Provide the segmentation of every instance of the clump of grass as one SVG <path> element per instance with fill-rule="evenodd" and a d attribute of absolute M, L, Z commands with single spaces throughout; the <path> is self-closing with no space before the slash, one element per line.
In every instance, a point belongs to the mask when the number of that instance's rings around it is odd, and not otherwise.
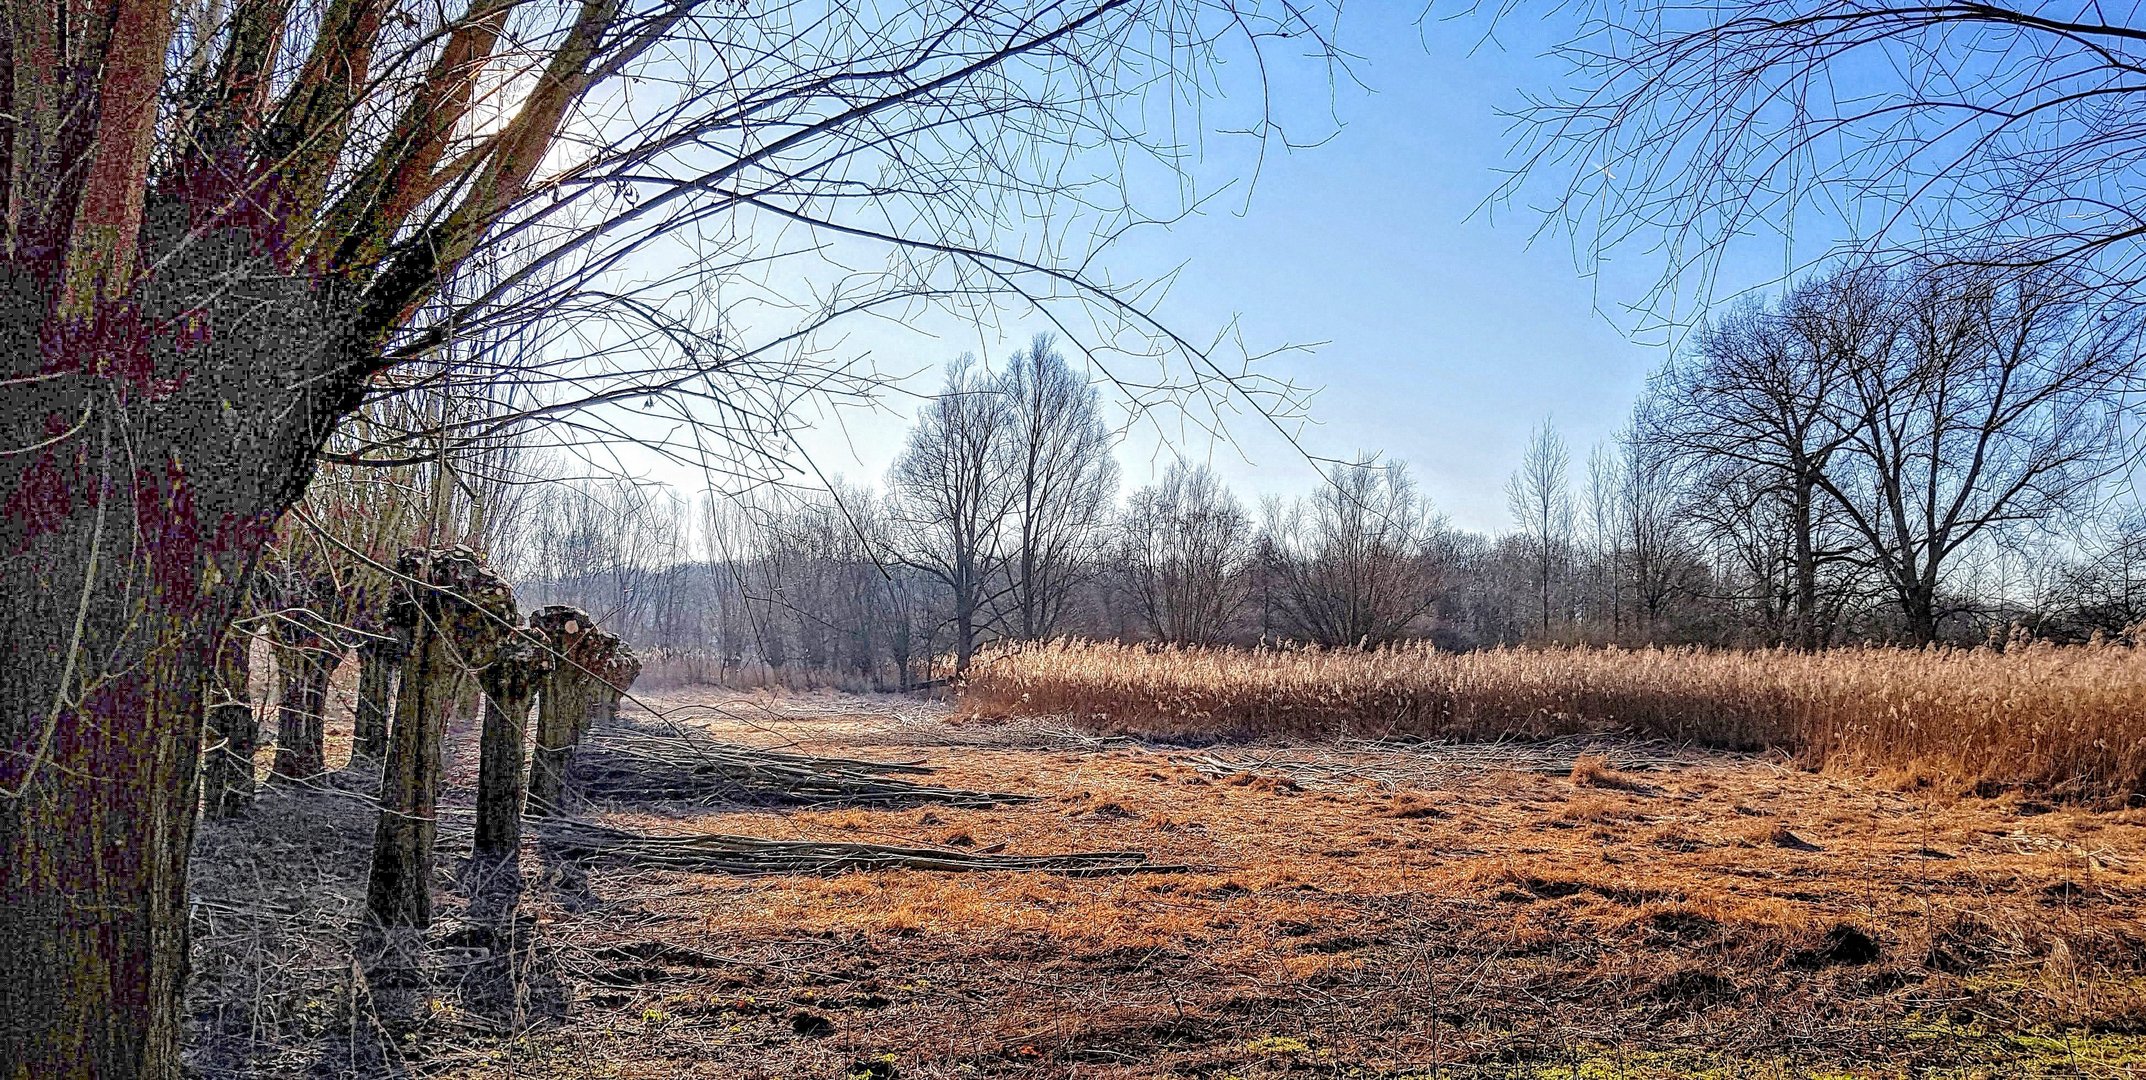
<path fill-rule="evenodd" d="M 1842 764 L 1940 779 L 1962 791 L 2030 790 L 2065 798 L 2118 800 L 2146 793 L 2146 646 L 2015 644 L 2003 649 L 1859 647 L 1822 652 L 1590 648 L 1506 649 L 1454 654 L 1416 643 L 1377 650 L 1171 648 L 1060 642 L 1011 650 L 972 667 L 962 695 L 972 715 L 1061 715 L 1098 728 L 1165 738 L 1386 736 L 1469 740 L 1616 732 L 1729 749 L 1781 748 L 1818 767 Z"/>
<path fill-rule="evenodd" d="M 1619 790 L 1637 790 L 1643 785 L 1612 768 L 1607 757 L 1600 754 L 1583 754 L 1576 758 L 1568 778 L 1574 786 Z"/>
<path fill-rule="evenodd" d="M 1252 773 L 1238 773 L 1231 776 L 1224 782 L 1229 785 L 1269 794 L 1293 794 L 1302 790 L 1301 785 L 1291 778 L 1284 776 L 1275 776 Z"/>
<path fill-rule="evenodd" d="M 1577 796 L 1565 802 L 1558 812 L 1558 819 L 1567 821 L 1605 824 L 1629 821 L 1634 815 L 1629 807 L 1620 802 L 1598 796 Z"/>
<path fill-rule="evenodd" d="M 1431 819 L 1446 818 L 1452 816 L 1449 812 L 1414 793 L 1404 792 L 1394 795 L 1385 811 L 1385 816 L 1400 819 Z"/>

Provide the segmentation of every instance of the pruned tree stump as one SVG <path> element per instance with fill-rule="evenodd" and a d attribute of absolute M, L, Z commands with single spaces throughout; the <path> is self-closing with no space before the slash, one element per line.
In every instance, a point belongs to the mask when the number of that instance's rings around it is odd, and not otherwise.
<path fill-rule="evenodd" d="M 531 760 L 527 811 L 534 815 L 556 813 L 562 808 L 573 750 L 591 725 L 592 710 L 601 712 L 614 689 L 604 680 L 619 677 L 623 654 L 638 674 L 638 662 L 618 637 L 595 626 L 587 612 L 566 605 L 550 605 L 531 615 L 530 627 L 545 636 L 555 661 L 540 690 L 536 744 Z"/>
<path fill-rule="evenodd" d="M 367 900 L 371 921 L 384 931 L 429 926 L 432 912 L 429 888 L 437 833 L 436 802 L 441 777 L 447 701 L 462 670 L 489 668 L 511 638 L 519 621 L 510 588 L 472 551 L 460 546 L 446 550 L 409 549 L 397 559 L 397 592 L 387 622 L 410 642 L 381 782 L 381 806 Z"/>

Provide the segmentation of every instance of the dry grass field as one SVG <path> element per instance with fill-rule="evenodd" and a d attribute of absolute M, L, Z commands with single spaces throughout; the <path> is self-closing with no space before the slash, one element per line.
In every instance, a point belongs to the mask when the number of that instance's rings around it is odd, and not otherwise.
<path fill-rule="evenodd" d="M 1049 644 L 1001 654 L 971 672 L 963 707 L 980 715 L 1057 715 L 1104 730 L 1174 738 L 1393 736 L 1474 740 L 1611 732 L 1731 749 L 1782 749 L 1806 764 L 1877 770 L 1898 781 L 1990 793 L 2009 789 L 2118 806 L 2146 804 L 2146 647 L 2115 644 L 2064 647 L 2023 642 L 2005 650 L 1848 648 L 1815 654 L 1668 649 L 1556 648 L 1450 653 L 1412 645 L 1374 652 L 1180 649 L 1104 644 Z"/>
<path fill-rule="evenodd" d="M 316 790 L 272 790 L 250 820 L 206 827 L 200 859 L 194 1059 L 206 1075 L 355 1075 L 358 1061 L 385 1060 L 387 1075 L 568 1080 L 1094 1077 L 1576 1078 L 2115 1077 L 2146 1075 L 2146 809 L 2102 810 L 2015 792 L 1985 798 L 1799 767 L 1786 757 L 1599 736 L 1453 745 L 1271 737 L 1190 745 L 1093 734 L 1047 718 L 973 719 L 916 700 L 802 695 L 742 697 L 704 689 L 650 699 L 667 717 L 734 742 L 934 766 L 931 783 L 1032 796 L 1008 805 L 773 806 L 609 794 L 588 816 L 653 832 L 876 841 L 975 852 L 1147 851 L 1152 872 L 1095 877 L 1039 873 L 886 871 L 748 877 L 559 861 L 534 839 L 512 944 L 473 945 L 464 881 L 443 871 L 433 968 L 415 988 L 415 1029 L 383 1040 L 372 1026 L 384 990 L 355 978 L 349 958 L 373 819 L 358 774 Z M 448 872 L 465 850 L 469 775 L 455 775 L 444 824 Z M 454 760 L 469 761 L 471 732 L 455 732 Z"/>

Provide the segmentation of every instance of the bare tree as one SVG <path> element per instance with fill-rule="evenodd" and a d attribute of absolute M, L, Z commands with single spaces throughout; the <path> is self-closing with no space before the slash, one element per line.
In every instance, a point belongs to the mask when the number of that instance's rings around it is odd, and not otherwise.
<path fill-rule="evenodd" d="M 949 365 L 943 390 L 922 411 L 890 476 L 905 537 L 899 552 L 902 560 L 937 579 L 949 593 L 956 671 L 965 671 L 977 648 L 1010 555 L 1006 526 L 1018 491 L 1010 476 L 1017 466 L 1007 442 L 1016 422 L 1007 398 L 967 354 Z"/>
<path fill-rule="evenodd" d="M 1121 519 L 1120 560 L 1141 616 L 1155 639 L 1178 644 L 1216 644 L 1225 639 L 1245 598 L 1248 572 L 1256 552 L 1251 519 L 1211 469 L 1178 460 L 1170 465 L 1160 483 L 1134 492 Z"/>
<path fill-rule="evenodd" d="M 1022 296 L 1088 308 L 1108 335 L 1167 341 L 1137 293 L 1100 288 L 1090 259 L 1130 226 L 1172 214 L 1203 185 L 1126 184 L 1130 173 L 1187 163 L 1175 136 L 1145 140 L 1140 109 L 1204 94 L 1218 41 L 1319 52 L 1324 16 L 1290 5 L 989 2 L 946 5 L 830 5 L 821 14 L 680 0 L 591 0 L 570 4 L 295 1 L 199 5 L 120 0 L 100 5 L 14 4 L 0 15 L 7 81 L 0 89 L 0 282 L 6 404 L 0 418 L 1 637 L 20 647 L 0 686 L 0 877 L 14 884 L 0 920 L 0 1038 L 16 1072 L 165 1077 L 175 1073 L 202 708 L 222 637 L 274 520 L 300 498 L 320 458 L 388 465 L 432 454 L 424 429 L 372 437 L 343 425 L 363 405 L 426 385 L 521 383 L 534 391 L 518 417 L 448 427 L 452 440 L 548 417 L 577 439 L 630 438 L 636 409 L 684 420 L 645 441 L 686 456 L 710 441 L 765 451 L 806 386 L 828 394 L 869 391 L 876 379 L 812 346 L 813 333 L 857 314 Z M 1103 146 L 1094 160 L 1129 199 L 1066 196 L 1067 163 Z M 451 343 L 506 325 L 527 328 L 519 343 L 456 358 Z M 449 289 L 467 265 L 497 266 L 483 289 Z M 852 273 L 857 250 L 887 253 L 883 273 Z"/>
<path fill-rule="evenodd" d="M 1057 632 L 1079 579 L 1091 570 L 1104 538 L 1104 520 L 1117 486 L 1118 471 L 1110 455 L 1111 436 L 1102 418 L 1099 391 L 1070 368 L 1048 334 L 1038 334 L 1026 349 L 1014 353 L 996 380 L 1011 413 L 1006 437 L 1012 462 L 1006 481 L 1015 488 L 1007 504 L 1012 517 L 1006 593 L 1010 633 L 1022 640 L 1040 640 Z"/>
<path fill-rule="evenodd" d="M 2035 599 L 2036 633 L 2063 639 L 2082 639 L 2098 633 L 2105 635 L 2134 634 L 2146 620 L 2146 521 L 2135 512 L 2099 524 L 2089 535 L 2083 553 L 2052 568 L 2048 579 Z"/>
<path fill-rule="evenodd" d="M 1743 304 L 1700 332 L 1692 350 L 1656 378 L 1649 391 L 1660 407 L 1649 413 L 1655 423 L 1648 435 L 1672 461 L 1753 477 L 1759 494 L 1779 497 L 1790 553 L 1793 623 L 1787 640 L 1804 649 L 1824 643 L 1825 629 L 1820 613 L 1820 579 L 1828 564 L 1851 557 L 1852 549 L 1828 539 L 1822 489 L 1825 476 L 1851 438 L 1833 410 L 1858 369 L 1883 362 L 1891 344 L 1890 317 L 1881 275 L 1844 270 L 1799 285 L 1775 308 Z"/>
<path fill-rule="evenodd" d="M 524 746 L 527 721 L 538 691 L 555 664 L 547 638 L 525 626 L 514 628 L 477 675 L 486 697 L 480 737 L 478 787 L 473 855 L 498 864 L 511 864 L 518 853 L 521 835 L 520 825 L 527 785 Z"/>
<path fill-rule="evenodd" d="M 1547 418 L 1532 434 L 1521 463 L 1507 483 L 1508 506 L 1528 552 L 1539 633 L 1546 640 L 1551 637 L 1554 616 L 1573 545 L 1574 517 L 1568 474 L 1569 454 L 1562 439 Z"/>
<path fill-rule="evenodd" d="M 1690 476 L 1691 515 L 1727 543 L 1760 597 L 1780 596 L 1785 639 L 1805 649 L 1825 645 L 1856 596 L 1883 597 L 1894 613 L 1869 629 L 1931 641 L 1945 613 L 1949 563 L 2013 524 L 2047 525 L 2085 498 L 2115 465 L 2118 408 L 2134 389 L 2138 336 L 2134 319 L 2090 315 L 2074 282 L 2051 271 L 2025 273 L 1932 260 L 1900 270 L 1864 267 L 1830 271 L 1798 284 L 1772 306 L 1745 305 L 1700 332 L 1694 349 L 1657 377 L 1639 413 L 1643 427 L 1634 451 Z"/>
<path fill-rule="evenodd" d="M 468 549 L 437 551 L 414 549 L 397 560 L 396 573 L 406 584 L 392 611 L 393 620 L 412 643 L 402 677 L 391 744 L 382 770 L 381 805 L 367 895 L 367 910 L 373 927 L 385 933 L 384 943 L 399 954 L 411 942 L 411 932 L 429 927 L 432 911 L 430 894 L 448 703 L 453 685 L 467 670 L 488 668 L 519 622 L 511 591 Z"/>
<path fill-rule="evenodd" d="M 622 479 L 567 479 L 543 484 L 534 498 L 521 537 L 526 549 L 520 567 L 534 598 L 583 608 L 603 624 L 630 627 L 648 626 L 660 597 L 663 574 L 686 557 L 679 516 L 668 495 L 649 485 Z"/>
<path fill-rule="evenodd" d="M 1330 468 L 1326 484 L 1308 499 L 1292 504 L 1268 503 L 1260 542 L 1262 568 L 1280 629 L 1303 639 L 1330 646 L 1378 645 L 1403 637 L 1436 602 L 1440 568 L 1433 555 L 1446 528 L 1400 463 L 1380 466 L 1366 460 Z"/>
<path fill-rule="evenodd" d="M 2010 522 L 2046 522 L 2072 508 L 2118 466 L 2118 405 L 2136 387 L 2137 327 L 2133 320 L 2096 316 L 2078 302 L 2079 291 L 2045 272 L 2026 274 L 1937 265 L 1892 279 L 1894 345 L 1857 365 L 1837 404 L 1849 454 L 1819 478 L 1864 542 L 1864 554 L 1891 590 L 1910 641 L 1928 642 L 1938 633 L 1948 563 L 1968 546 Z M 1853 315 L 1837 306 L 1807 317 L 1841 321 Z"/>
<path fill-rule="evenodd" d="M 538 700 L 538 726 L 529 768 L 527 811 L 534 815 L 556 814 L 564 807 L 574 751 L 587 726 L 591 710 L 600 708 L 604 674 L 609 672 L 623 645 L 617 637 L 596 626 L 585 611 L 562 605 L 550 605 L 532 613 L 529 627 L 543 639 L 554 660 L 544 677 Z"/>
<path fill-rule="evenodd" d="M 1689 592 L 1697 569 L 1697 555 L 1687 516 L 1686 476 L 1663 451 L 1660 444 L 1645 437 L 1644 413 L 1617 438 L 1621 456 L 1620 485 L 1614 496 L 1618 505 L 1616 519 L 1622 527 L 1621 544 L 1643 640 L 1656 640 L 1672 601 Z"/>
<path fill-rule="evenodd" d="M 891 538 L 883 500 L 872 492 L 835 480 L 824 491 L 796 493 L 763 517 L 758 563 L 764 570 L 764 593 L 771 621 L 798 646 L 794 658 L 811 671 L 842 685 L 864 688 L 876 686 L 881 662 L 888 652 Z"/>

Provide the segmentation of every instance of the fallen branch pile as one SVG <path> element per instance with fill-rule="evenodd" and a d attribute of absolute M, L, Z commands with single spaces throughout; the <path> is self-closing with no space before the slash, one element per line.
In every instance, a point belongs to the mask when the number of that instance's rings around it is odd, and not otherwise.
<path fill-rule="evenodd" d="M 562 819 L 543 826 L 542 841 L 549 854 L 565 859 L 628 863 L 640 867 L 743 875 L 826 874 L 858 870 L 909 869 L 943 871 L 1011 871 L 1046 872 L 1078 876 L 1146 872 L 1180 872 L 1186 867 L 1149 864 L 1143 852 L 1090 852 L 1044 856 L 1022 856 L 848 842 L 783 841 L 724 834 L 663 835 L 638 833 L 584 821 Z"/>
<path fill-rule="evenodd" d="M 897 777 L 931 774 L 932 768 L 914 763 L 890 763 L 804 755 L 727 744 L 685 726 L 660 735 L 624 727 L 613 727 L 591 734 L 578 753 L 574 769 L 577 785 L 590 796 L 601 798 L 650 798 L 696 802 L 894 804 L 932 803 L 976 807 L 1026 802 L 1029 796 L 941 787 Z"/>
<path fill-rule="evenodd" d="M 1695 764 L 1710 754 L 1669 740 L 1612 738 L 1582 735 L 1531 739 L 1514 738 L 1482 741 L 1466 741 L 1405 737 L 1344 740 L 1341 745 L 1351 750 L 1396 751 L 1429 757 L 1456 770 L 1485 771 L 1495 769 L 1560 775 L 1569 773 L 1582 756 L 1602 757 L 1610 767 L 1623 771 L 1657 771 Z"/>
<path fill-rule="evenodd" d="M 1172 755 L 1172 760 L 1213 779 L 1224 780 L 1243 774 L 1285 776 L 1305 786 L 1342 786 L 1366 782 L 1385 787 L 1435 787 L 1455 777 L 1499 770 L 1568 775 L 1582 756 L 1601 756 L 1609 768 L 1627 772 L 1651 772 L 1691 766 L 1705 759 L 1706 753 L 1661 740 L 1625 741 L 1579 736 L 1536 740 L 1506 740 L 1483 742 L 1407 739 L 1343 740 L 1334 749 L 1310 747 L 1198 752 Z"/>
<path fill-rule="evenodd" d="M 666 723 L 662 732 L 616 721 L 586 738 L 574 765 L 577 786 L 592 796 L 739 803 L 941 804 L 980 807 L 1033 801 L 1032 796 L 941 787 L 909 779 L 935 771 L 918 762 L 884 762 L 808 755 L 728 744 L 690 726 Z M 1046 872 L 1079 876 L 1184 869 L 1150 865 L 1144 852 L 1089 852 L 1035 856 L 851 842 L 776 840 L 726 834 L 651 834 L 562 817 L 543 827 L 541 842 L 551 857 L 572 862 L 601 862 L 651 868 L 740 875 L 819 874 L 885 869 Z"/>

